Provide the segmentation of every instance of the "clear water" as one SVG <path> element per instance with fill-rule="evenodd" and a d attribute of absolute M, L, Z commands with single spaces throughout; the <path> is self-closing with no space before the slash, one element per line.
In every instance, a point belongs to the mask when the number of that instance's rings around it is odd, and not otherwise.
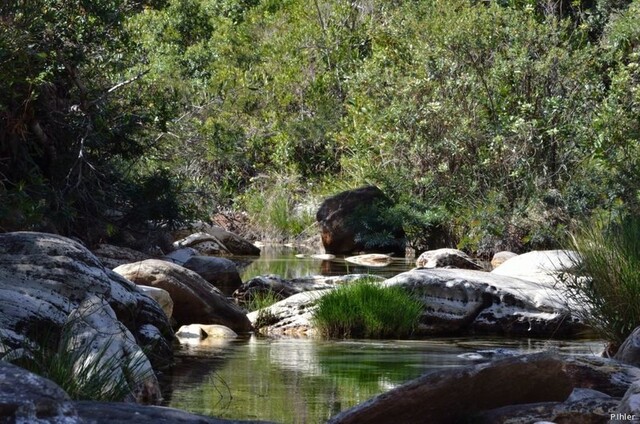
<path fill-rule="evenodd" d="M 602 352 L 603 343 L 596 341 L 550 341 L 526 339 L 445 339 L 377 341 L 370 340 L 330 341 L 303 339 L 269 339 L 252 337 L 211 346 L 183 346 L 178 355 L 179 362 L 171 376 L 173 392 L 168 395 L 168 405 L 195 413 L 229 419 L 262 420 L 283 423 L 322 423 L 335 414 L 430 371 L 472 364 L 518 353 L 531 353 L 552 348 L 562 353 L 577 355 L 593 355 Z"/>
<path fill-rule="evenodd" d="M 274 339 L 251 337 L 228 341 L 212 341 L 208 344 L 182 345 L 177 352 L 177 364 L 170 374 L 164 376 L 166 405 L 195 413 L 229 419 L 246 420 L 262 420 L 283 423 L 322 423 L 335 414 L 432 370 L 467 365 L 519 353 L 530 353 L 551 348 L 563 353 L 575 355 L 593 355 L 602 352 L 604 343 L 597 341 L 552 341 L 525 339 L 469 338 L 388 341 L 366 340 L 335 341 L 288 338 Z M 242 273 L 243 282 L 256 275 L 275 274 L 288 278 L 317 274 L 336 275 L 351 273 L 375 274 L 390 277 L 413 267 L 413 260 L 396 259 L 386 268 L 355 267 L 338 258 L 331 261 L 321 261 L 309 258 L 296 258 L 294 249 L 278 250 L 266 249 L 260 259 L 252 262 Z"/>

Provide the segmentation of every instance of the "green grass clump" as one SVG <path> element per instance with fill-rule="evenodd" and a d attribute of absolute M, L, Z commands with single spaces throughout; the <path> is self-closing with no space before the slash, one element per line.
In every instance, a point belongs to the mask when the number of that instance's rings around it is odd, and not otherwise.
<path fill-rule="evenodd" d="M 373 280 L 363 279 L 339 288 L 319 299 L 314 314 L 314 322 L 320 334 L 329 338 L 400 338 L 410 336 L 417 325 L 423 309 L 423 304 L 400 287 L 384 287 L 377 285 Z"/>
<path fill-rule="evenodd" d="M 593 225 L 587 226 L 573 238 L 571 247 L 579 252 L 576 262 L 577 273 L 564 278 L 573 299 L 579 299 L 587 307 L 577 312 L 599 335 L 618 346 L 640 323 L 640 217 L 631 217 L 606 225 Z"/>
<path fill-rule="evenodd" d="M 268 307 L 283 299 L 279 295 L 272 291 L 266 291 L 257 293 L 248 301 L 246 307 L 248 311 L 255 311 L 263 309 Z"/>

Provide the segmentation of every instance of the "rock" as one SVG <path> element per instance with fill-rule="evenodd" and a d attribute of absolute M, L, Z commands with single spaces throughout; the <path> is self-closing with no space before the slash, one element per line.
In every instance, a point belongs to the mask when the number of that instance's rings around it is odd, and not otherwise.
<path fill-rule="evenodd" d="M 168 261 L 175 263 L 179 265 L 184 265 L 190 258 L 199 254 L 198 250 L 188 247 L 184 247 L 186 248 L 181 248 L 173 251 L 164 256 L 162 259 Z"/>
<path fill-rule="evenodd" d="M 510 277 L 514 277 L 525 280 L 552 284 L 556 282 L 557 278 L 560 274 L 572 271 L 579 262 L 579 258 L 576 252 L 565 250 L 550 250 L 546 251 L 534 251 L 512 257 L 490 273 Z"/>
<path fill-rule="evenodd" d="M 247 316 L 254 326 L 259 329 L 263 333 L 271 335 L 276 335 L 311 336 L 315 334 L 312 323 L 313 312 L 318 299 L 331 290 L 321 290 L 319 291 L 309 291 L 296 294 L 261 310 L 250 312 Z M 265 323 L 266 325 L 261 325 L 261 321 Z"/>
<path fill-rule="evenodd" d="M 177 249 L 185 247 L 193 247 L 202 254 L 207 255 L 211 254 L 213 255 L 225 253 L 235 255 L 241 255 L 256 256 L 260 255 L 260 249 L 249 241 L 221 227 L 198 222 L 192 225 L 192 230 L 198 231 L 174 243 L 174 247 Z"/>
<path fill-rule="evenodd" d="M 336 256 L 332 254 L 313 254 L 309 256 L 313 259 L 322 260 L 332 260 L 336 258 Z"/>
<path fill-rule="evenodd" d="M 215 255 L 226 254 L 230 253 L 226 249 L 224 245 L 213 236 L 203 232 L 197 232 L 173 243 L 173 247 L 176 249 L 193 248 L 201 255 Z"/>
<path fill-rule="evenodd" d="M 74 424 L 83 422 L 78 416 L 76 409 L 67 394 L 55 383 L 21 368 L 0 360 L 0 423 L 35 423 Z"/>
<path fill-rule="evenodd" d="M 100 260 L 103 265 L 110 269 L 112 269 L 123 264 L 141 261 L 151 257 L 148 255 L 130 248 L 105 244 L 100 244 L 97 248 L 92 250 L 93 254 Z"/>
<path fill-rule="evenodd" d="M 518 256 L 518 254 L 508 251 L 502 251 L 495 253 L 492 258 L 491 263 L 492 269 L 495 269 L 509 259 L 514 258 L 512 257 Z"/>
<path fill-rule="evenodd" d="M 583 324 L 571 316 L 564 306 L 562 291 L 547 283 L 527 281 L 479 271 L 456 269 L 427 269 L 419 268 L 398 275 L 381 283 L 385 286 L 397 286 L 402 287 L 418 296 L 426 306 L 417 332 L 424 334 L 449 334 L 453 332 L 472 331 L 495 334 L 553 336 L 577 334 L 585 328 Z"/>
<path fill-rule="evenodd" d="M 182 266 L 195 272 L 226 295 L 229 296 L 243 283 L 234 262 L 228 259 L 215 257 L 201 256 L 193 256 Z"/>
<path fill-rule="evenodd" d="M 345 261 L 358 265 L 361 265 L 371 267 L 384 267 L 388 265 L 392 262 L 392 258 L 388 255 L 382 254 L 366 254 L 364 255 L 353 256 L 345 258 Z"/>
<path fill-rule="evenodd" d="M 620 402 L 619 406 L 610 417 L 612 423 L 637 422 L 640 420 L 640 381 L 635 381 L 629 388 Z"/>
<path fill-rule="evenodd" d="M 173 317 L 180 326 L 195 323 L 224 325 L 240 333 L 250 331 L 251 325 L 241 308 L 229 301 L 223 293 L 196 273 L 178 265 L 165 261 L 153 259 L 118 267 L 114 271 L 139 284 L 162 288 L 169 293 L 174 303 Z"/>
<path fill-rule="evenodd" d="M 276 275 L 267 275 L 265 276 L 258 276 L 253 278 L 240 286 L 233 294 L 234 299 L 240 304 L 246 305 L 258 296 L 264 297 L 270 295 L 280 300 L 287 298 L 298 293 L 302 290 L 295 287 L 291 282 L 287 281 Z"/>
<path fill-rule="evenodd" d="M 592 424 L 599 424 L 610 423 L 610 416 L 618 408 L 620 401 L 611 397 L 601 398 L 590 398 L 573 401 L 537 403 L 508 406 L 474 416 L 474 423 L 481 424 L 507 423 L 512 424 L 569 423 Z"/>
<path fill-rule="evenodd" d="M 167 291 L 157 287 L 138 285 L 139 288 L 147 295 L 157 302 L 164 312 L 168 318 L 171 318 L 173 313 L 173 301 Z"/>
<path fill-rule="evenodd" d="M 427 423 L 440 424 L 463 423 L 480 413 L 511 405 L 554 402 L 563 403 L 576 387 L 585 387 L 600 391 L 612 397 L 620 396 L 621 391 L 640 375 L 640 370 L 601 358 L 563 357 L 549 352 L 503 359 L 493 362 L 461 368 L 444 370 L 426 374 L 343 412 L 330 419 L 328 424 L 345 424 L 370 422 L 381 423 Z"/>
<path fill-rule="evenodd" d="M 183 326 L 176 332 L 176 336 L 180 339 L 190 338 L 191 339 L 195 338 L 199 339 L 214 338 L 229 338 L 233 339 L 238 337 L 237 333 L 227 327 L 219 325 L 192 324 L 187 326 Z"/>
<path fill-rule="evenodd" d="M 613 358 L 624 363 L 640 367 L 640 327 L 636 327 L 633 331 L 622 344 Z"/>
<path fill-rule="evenodd" d="M 2 342 L 13 348 L 24 346 L 28 338 L 32 342 L 41 342 L 33 336 L 47 334 L 57 340 L 70 314 L 84 301 L 95 296 L 106 301 L 119 321 L 130 331 L 142 348 L 154 352 L 149 357 L 157 368 L 172 363 L 171 341 L 174 335 L 166 316 L 157 303 L 129 281 L 105 268 L 95 256 L 79 243 L 70 239 L 52 234 L 25 232 L 0 234 L 0 325 Z M 162 338 L 157 346 L 148 346 L 144 334 L 152 326 Z M 102 332 L 109 332 L 111 328 L 102 328 Z"/>
<path fill-rule="evenodd" d="M 129 388 L 129 394 L 119 400 L 150 404 L 158 404 L 162 398 L 159 384 L 150 362 L 138 345 L 132 334 L 117 319 L 115 314 L 106 301 L 95 296 L 90 296 L 69 314 L 65 329 L 65 336 L 62 340 L 66 351 L 73 352 L 74 374 L 94 378 L 97 374 L 101 374 L 100 380 L 107 381 L 101 389 L 103 394 L 111 392 L 120 385 L 126 384 Z"/>
<path fill-rule="evenodd" d="M 244 421 L 228 420 L 193 414 L 172 408 L 147 406 L 126 403 L 98 402 L 83 401 L 79 402 L 75 402 L 76 409 L 83 422 L 94 424 L 210 424 L 269 424 L 268 422 L 262 421 Z"/>
<path fill-rule="evenodd" d="M 421 254 L 416 261 L 416 266 L 422 268 L 452 268 L 478 270 L 482 269 L 482 267 L 476 263 L 465 253 L 457 249 L 443 248 L 441 249 L 427 251 Z"/>
<path fill-rule="evenodd" d="M 327 253 L 334 254 L 349 254 L 355 252 L 375 252 L 394 253 L 404 255 L 405 251 L 405 234 L 402 227 L 384 222 L 381 213 L 392 206 L 390 199 L 378 188 L 374 186 L 366 186 L 360 188 L 339 193 L 324 200 L 316 214 L 316 219 L 320 225 L 323 245 Z"/>

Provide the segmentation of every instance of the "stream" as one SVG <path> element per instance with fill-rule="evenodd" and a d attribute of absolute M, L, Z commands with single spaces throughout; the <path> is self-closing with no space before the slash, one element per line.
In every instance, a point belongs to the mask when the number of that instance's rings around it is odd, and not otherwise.
<path fill-rule="evenodd" d="M 511 339 L 492 337 L 441 338 L 420 340 L 322 340 L 299 338 L 271 338 L 252 336 L 231 340 L 212 340 L 208 343 L 180 346 L 176 353 L 176 366 L 162 378 L 166 387 L 165 405 L 195 413 L 236 420 L 262 420 L 283 423 L 322 423 L 335 414 L 430 371 L 451 367 L 468 365 L 523 353 L 531 353 L 551 349 L 569 355 L 594 355 L 602 353 L 604 342 L 596 340 L 567 340 Z M 336 275 L 348 273 L 368 273 L 390 277 L 413 267 L 413 260 L 396 259 L 386 268 L 355 267 L 338 258 L 331 261 L 321 261 L 307 257 L 297 259 L 293 250 L 268 251 L 242 271 L 243 282 L 257 275 L 276 274 L 289 278 L 313 274 Z"/>

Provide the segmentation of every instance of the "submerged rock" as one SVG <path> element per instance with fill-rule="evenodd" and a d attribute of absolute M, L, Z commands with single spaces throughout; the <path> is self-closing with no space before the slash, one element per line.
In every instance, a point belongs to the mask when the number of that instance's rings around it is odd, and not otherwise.
<path fill-rule="evenodd" d="M 251 330 L 251 326 L 242 309 L 233 303 L 219 290 L 193 271 L 167 261 L 157 260 L 148 260 L 140 262 L 121 266 L 113 270 L 139 284 L 162 288 L 169 293 L 174 302 L 173 317 L 179 325 L 186 325 L 195 323 L 224 325 L 238 332 L 246 332 Z"/>
<path fill-rule="evenodd" d="M 374 254 L 369 254 L 347 257 L 344 261 L 358 265 L 362 265 L 370 267 L 384 267 L 388 265 L 393 261 L 390 255 L 380 254 Z"/>

